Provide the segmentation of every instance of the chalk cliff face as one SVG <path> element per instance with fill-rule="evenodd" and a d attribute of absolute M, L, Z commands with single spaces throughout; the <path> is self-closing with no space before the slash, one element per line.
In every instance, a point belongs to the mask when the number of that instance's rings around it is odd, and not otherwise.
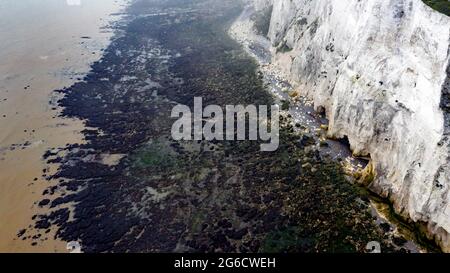
<path fill-rule="evenodd" d="M 329 136 L 339 138 L 347 136 L 355 154 L 371 156 L 376 179 L 368 186 L 374 191 L 392 201 L 397 212 L 417 223 L 426 224 L 428 235 L 438 243 L 444 251 L 450 252 L 450 97 L 449 60 L 450 18 L 431 9 L 419 0 L 248 0 L 257 12 L 273 5 L 268 36 L 273 48 L 272 62 L 278 65 L 299 91 L 312 99 L 316 108 L 323 105 L 330 121 Z"/>

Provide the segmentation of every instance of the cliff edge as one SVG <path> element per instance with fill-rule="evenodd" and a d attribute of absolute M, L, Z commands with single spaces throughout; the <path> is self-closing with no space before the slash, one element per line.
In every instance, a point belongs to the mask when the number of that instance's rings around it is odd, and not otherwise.
<path fill-rule="evenodd" d="M 392 202 L 397 213 L 426 228 L 425 233 L 446 251 L 450 252 L 450 78 L 449 54 L 450 50 L 450 18 L 433 10 L 419 0 L 346 0 L 248 0 L 247 17 L 253 25 L 253 31 L 266 37 L 271 46 L 271 62 L 279 68 L 287 79 L 304 95 L 312 99 L 316 108 L 324 107 L 330 122 L 328 136 L 334 138 L 348 137 L 353 152 L 358 155 L 370 156 L 375 178 L 368 186 L 371 190 L 388 199 Z M 244 32 L 240 35 L 257 35 Z"/>

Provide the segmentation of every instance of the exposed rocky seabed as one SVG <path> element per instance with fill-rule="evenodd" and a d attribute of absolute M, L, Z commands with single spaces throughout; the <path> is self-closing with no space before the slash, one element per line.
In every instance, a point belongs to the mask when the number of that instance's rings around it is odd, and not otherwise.
<path fill-rule="evenodd" d="M 57 104 L 63 108 L 61 117 L 84 120 L 87 128 L 83 132 L 87 142 L 49 150 L 44 156 L 48 164 L 56 163 L 60 166 L 55 175 L 43 175 L 47 180 L 59 182 L 44 191 L 39 205 L 50 212 L 34 215 L 35 225 L 19 231 L 18 237 L 36 245 L 49 238 L 51 228 L 56 230 L 55 237 L 64 241 L 79 241 L 85 252 L 365 252 L 368 241 L 379 241 L 384 252 L 440 251 L 431 242 L 420 236 L 420 232 L 401 221 L 391 221 L 375 211 L 382 205 L 358 181 L 374 184 L 379 178 L 379 167 L 373 155 L 361 152 L 355 158 L 349 148 L 355 149 L 355 137 L 333 134 L 336 127 L 328 106 L 320 104 L 299 88 L 289 75 L 277 69 L 277 64 L 285 64 L 285 54 L 277 55 L 271 41 L 253 31 L 254 11 L 266 10 L 260 14 L 270 14 L 286 6 L 271 7 L 271 1 L 257 1 L 256 7 L 231 0 L 135 0 L 128 6 L 123 20 L 115 26 L 115 37 L 85 77 L 70 87 L 57 91 L 62 97 Z M 252 141 L 176 141 L 171 138 L 171 108 L 179 103 L 192 106 L 194 96 L 201 96 L 204 104 L 233 105 L 242 104 L 269 105 L 277 102 L 282 108 L 279 150 L 271 153 L 260 151 L 260 143 Z M 294 46 L 288 38 L 278 53 L 292 54 Z M 272 16 L 266 32 L 279 38 Z"/>

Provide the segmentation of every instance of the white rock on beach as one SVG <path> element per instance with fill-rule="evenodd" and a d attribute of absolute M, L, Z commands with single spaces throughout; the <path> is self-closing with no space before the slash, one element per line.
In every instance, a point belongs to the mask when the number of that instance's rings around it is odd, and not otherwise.
<path fill-rule="evenodd" d="M 364 1 L 352 0 L 248 0 L 249 6 L 230 32 L 241 42 L 259 39 L 258 43 L 264 45 L 264 38 L 253 33 L 251 26 L 254 16 L 273 4 L 267 43 L 271 44 L 272 62 L 299 91 L 314 101 L 315 107 L 325 106 L 329 121 L 329 136 L 339 138 L 348 137 L 353 153 L 361 155 L 370 155 L 377 178 L 368 186 L 374 191 L 390 200 L 398 213 L 415 222 L 426 226 L 428 236 L 436 241 L 444 251 L 450 252 L 450 126 L 449 91 L 443 88 L 449 84 L 450 18 L 431 9 L 419 0 L 368 0 Z"/>

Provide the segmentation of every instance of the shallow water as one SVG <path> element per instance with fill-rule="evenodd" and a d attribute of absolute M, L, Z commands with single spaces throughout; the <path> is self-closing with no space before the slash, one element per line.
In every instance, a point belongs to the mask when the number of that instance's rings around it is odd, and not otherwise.
<path fill-rule="evenodd" d="M 1 0 L 0 5 L 0 220 L 0 228 L 2 232 L 0 242 L 0 252 L 65 251 L 65 243 L 50 239 L 32 248 L 28 240 L 17 239 L 17 233 L 32 224 L 31 216 L 42 210 L 35 204 L 40 200 L 42 191 L 54 182 L 48 182 L 43 175 L 51 174 L 57 167 L 44 164 L 42 157 L 46 150 L 54 148 L 63 147 L 68 143 L 83 143 L 83 135 L 79 132 L 85 128 L 81 120 L 58 118 L 60 110 L 55 103 L 57 98 L 52 91 L 72 84 L 89 70 L 89 65 L 100 57 L 103 49 L 109 44 L 112 33 L 107 24 L 120 16 L 109 16 L 122 10 L 125 1 L 102 0 L 90 1 L 42 0 L 38 1 L 28 0 Z"/>

